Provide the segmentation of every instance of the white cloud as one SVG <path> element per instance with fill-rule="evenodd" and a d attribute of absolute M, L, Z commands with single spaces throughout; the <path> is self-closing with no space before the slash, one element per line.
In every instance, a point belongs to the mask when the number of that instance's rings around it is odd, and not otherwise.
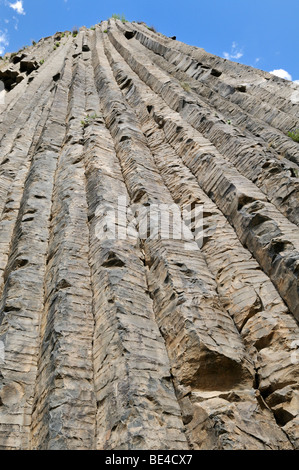
<path fill-rule="evenodd" d="M 15 16 L 13 16 L 13 20 L 15 20 L 14 29 L 17 30 L 18 30 L 19 19 Z"/>
<path fill-rule="evenodd" d="M 25 12 L 23 6 L 23 0 L 18 0 L 14 3 L 9 3 L 9 6 L 13 9 L 19 14 L 25 15 Z"/>
<path fill-rule="evenodd" d="M 294 83 L 299 84 L 299 80 L 294 80 Z"/>
<path fill-rule="evenodd" d="M 283 69 L 277 69 L 270 72 L 270 74 L 272 74 L 276 76 L 287 80 L 292 81 L 292 77 L 288 72 Z"/>
<path fill-rule="evenodd" d="M 3 31 L 0 30 L 0 55 L 3 55 L 5 51 L 5 49 L 9 44 L 7 33 L 7 30 Z"/>
<path fill-rule="evenodd" d="M 223 52 L 223 55 L 225 59 L 229 60 L 236 59 L 240 59 L 243 55 L 243 51 L 239 48 L 237 43 L 235 42 L 232 43 L 231 51 L 230 53 L 226 52 Z"/>

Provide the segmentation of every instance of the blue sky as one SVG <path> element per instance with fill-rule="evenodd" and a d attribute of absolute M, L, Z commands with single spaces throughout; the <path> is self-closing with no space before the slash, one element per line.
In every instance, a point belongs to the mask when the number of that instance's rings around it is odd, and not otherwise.
<path fill-rule="evenodd" d="M 0 0 L 0 55 L 6 52 L 16 51 L 33 40 L 37 41 L 42 37 L 51 35 L 58 31 L 71 30 L 75 26 L 91 26 L 109 17 L 114 13 L 124 14 L 128 20 L 143 21 L 168 36 L 176 35 L 178 40 L 203 48 L 208 52 L 271 72 L 275 70 L 284 78 L 299 80 L 299 62 L 298 58 L 299 44 L 298 24 L 299 12 L 299 0 L 207 0 L 127 0 L 123 1 L 79 0 Z"/>

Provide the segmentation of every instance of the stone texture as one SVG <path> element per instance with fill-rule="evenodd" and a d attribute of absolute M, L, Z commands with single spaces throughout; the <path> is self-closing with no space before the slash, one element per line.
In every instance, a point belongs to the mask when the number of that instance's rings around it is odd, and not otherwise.
<path fill-rule="evenodd" d="M 61 32 L 0 61 L 0 76 L 7 90 L 5 106 L 0 107 L 0 450 L 119 449 L 271 450 L 299 448 L 299 303 L 298 268 L 299 258 L 298 145 L 286 136 L 288 131 L 299 126 L 299 87 L 260 70 L 233 63 L 150 30 L 143 24 L 109 20 L 90 30 L 81 28 L 77 37 Z M 170 237 L 155 237 L 149 232 L 147 210 L 162 205 L 177 208 L 178 223 Z M 119 199 L 123 201 L 118 214 L 117 231 L 128 236 L 113 237 L 109 231 Z M 202 209 L 202 228 L 194 217 L 184 218 L 189 205 Z"/>

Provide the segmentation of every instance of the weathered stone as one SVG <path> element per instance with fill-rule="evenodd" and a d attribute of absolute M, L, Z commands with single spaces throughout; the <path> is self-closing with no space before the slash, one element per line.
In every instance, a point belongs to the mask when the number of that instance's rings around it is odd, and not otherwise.
<path fill-rule="evenodd" d="M 10 60 L 13 64 L 17 64 L 18 63 L 26 57 L 26 54 L 24 53 L 19 53 L 14 55 L 13 55 Z"/>
<path fill-rule="evenodd" d="M 31 74 L 31 73 L 39 67 L 38 63 L 34 60 L 24 60 L 24 59 L 20 61 L 20 72 L 22 73 L 26 72 L 27 75 Z"/>
<path fill-rule="evenodd" d="M 259 70 L 233 63 L 155 32 L 144 24 L 111 20 L 91 29 L 81 28 L 77 37 L 57 33 L 0 64 L 0 76 L 7 90 L 5 106 L 0 106 L 0 449 L 52 450 L 123 449 L 270 450 L 299 448 L 299 305 L 298 266 L 299 260 L 298 145 L 287 137 L 287 131 L 299 124 L 299 98 L 296 86 Z M 165 221 L 159 210 L 171 207 L 171 217 Z M 162 222 L 174 220 L 169 234 L 167 225 Z"/>
<path fill-rule="evenodd" d="M 0 70 L 0 79 L 4 84 L 6 91 L 10 91 L 25 78 L 17 71 L 9 68 L 4 70 Z"/>

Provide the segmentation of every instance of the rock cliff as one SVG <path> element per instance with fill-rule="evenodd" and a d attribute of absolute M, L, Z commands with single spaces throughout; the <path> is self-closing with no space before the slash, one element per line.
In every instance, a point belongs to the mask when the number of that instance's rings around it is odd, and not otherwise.
<path fill-rule="evenodd" d="M 144 24 L 108 20 L 91 29 L 81 28 L 78 34 L 58 33 L 0 61 L 0 77 L 6 89 L 5 103 L 0 108 L 0 449 L 272 449 L 299 449 L 299 282 L 299 144 L 288 137 L 288 131 L 299 128 L 299 86 L 258 70 L 220 58 L 155 32 Z M 167 236 L 157 230 L 159 221 L 176 220 Z M 161 218 L 161 208 L 172 208 L 173 214 Z"/>

